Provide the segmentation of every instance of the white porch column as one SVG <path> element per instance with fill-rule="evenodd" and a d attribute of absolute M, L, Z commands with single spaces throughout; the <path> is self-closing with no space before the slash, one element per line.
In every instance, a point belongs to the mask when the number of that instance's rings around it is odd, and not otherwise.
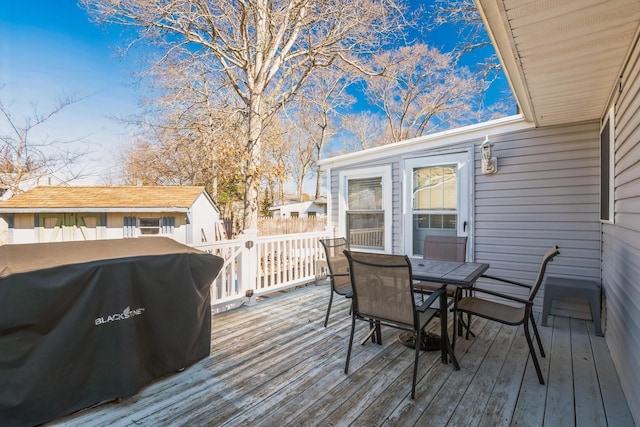
<path fill-rule="evenodd" d="M 247 298 L 247 305 L 252 305 L 256 304 L 256 299 L 255 292 L 257 281 L 257 263 L 258 259 L 257 250 L 257 242 L 256 242 L 258 231 L 257 229 L 249 229 L 243 231 L 238 237 L 243 243 L 241 250 L 241 267 L 239 273 L 239 293 Z"/>

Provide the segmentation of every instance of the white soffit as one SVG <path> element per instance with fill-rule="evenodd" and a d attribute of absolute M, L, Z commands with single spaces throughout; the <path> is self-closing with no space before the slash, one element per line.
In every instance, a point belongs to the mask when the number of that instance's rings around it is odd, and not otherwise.
<path fill-rule="evenodd" d="M 640 22 L 640 0 L 476 0 L 516 97 L 525 117 L 540 126 L 570 123 L 600 119 L 615 88 L 626 57 L 636 39 Z"/>

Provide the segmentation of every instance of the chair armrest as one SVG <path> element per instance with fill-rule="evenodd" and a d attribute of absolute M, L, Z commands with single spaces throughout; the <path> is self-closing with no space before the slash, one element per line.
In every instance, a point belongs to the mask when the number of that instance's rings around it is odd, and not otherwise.
<path fill-rule="evenodd" d="M 328 275 L 327 273 L 327 277 L 346 277 L 351 275 L 348 273 L 339 273 L 333 274 L 329 273 Z"/>
<path fill-rule="evenodd" d="M 416 309 L 420 312 L 425 312 L 432 304 L 438 300 L 440 296 L 445 290 L 441 288 L 436 290 L 430 294 L 428 298 L 418 307 Z"/>
<path fill-rule="evenodd" d="M 531 289 L 531 286 L 513 281 L 511 280 L 498 277 L 484 274 L 479 277 L 484 278 L 485 278 L 501 282 Z"/>
<path fill-rule="evenodd" d="M 475 292 L 479 292 L 495 296 L 516 302 L 529 305 L 534 303 L 532 302 L 527 299 L 525 299 L 508 295 L 494 291 L 489 290 L 480 288 L 474 288 L 473 291 Z"/>

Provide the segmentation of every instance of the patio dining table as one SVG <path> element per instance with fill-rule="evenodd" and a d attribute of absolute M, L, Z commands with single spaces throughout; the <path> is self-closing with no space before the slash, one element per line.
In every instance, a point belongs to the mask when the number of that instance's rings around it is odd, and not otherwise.
<path fill-rule="evenodd" d="M 455 286 L 463 288 L 470 288 L 480 276 L 489 268 L 489 264 L 484 263 L 464 262 L 421 259 L 410 259 L 412 270 L 412 280 L 441 283 L 443 287 L 450 286 Z M 448 308 L 447 301 L 447 293 L 442 291 L 439 302 L 440 310 L 441 336 L 441 355 L 443 364 L 448 362 L 447 356 L 450 358 L 456 370 L 460 369 L 448 336 L 447 323 Z"/>

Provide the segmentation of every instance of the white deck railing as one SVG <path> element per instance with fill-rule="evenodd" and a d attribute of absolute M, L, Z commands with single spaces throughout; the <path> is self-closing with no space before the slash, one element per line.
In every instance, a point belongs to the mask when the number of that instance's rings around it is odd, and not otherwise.
<path fill-rule="evenodd" d="M 361 246 L 380 247 L 380 248 L 384 247 L 384 228 L 377 228 L 375 229 L 351 229 L 349 233 L 349 241 L 351 246 Z"/>
<path fill-rule="evenodd" d="M 318 239 L 331 237 L 331 233 L 327 231 L 273 236 L 257 237 L 255 231 L 249 230 L 233 240 L 225 240 L 203 245 L 193 245 L 198 249 L 222 257 L 224 261 L 223 267 L 211 287 L 211 304 L 215 312 L 223 311 L 245 304 L 253 304 L 258 296 L 302 285 L 316 280 L 316 260 L 325 258 L 324 251 Z"/>

